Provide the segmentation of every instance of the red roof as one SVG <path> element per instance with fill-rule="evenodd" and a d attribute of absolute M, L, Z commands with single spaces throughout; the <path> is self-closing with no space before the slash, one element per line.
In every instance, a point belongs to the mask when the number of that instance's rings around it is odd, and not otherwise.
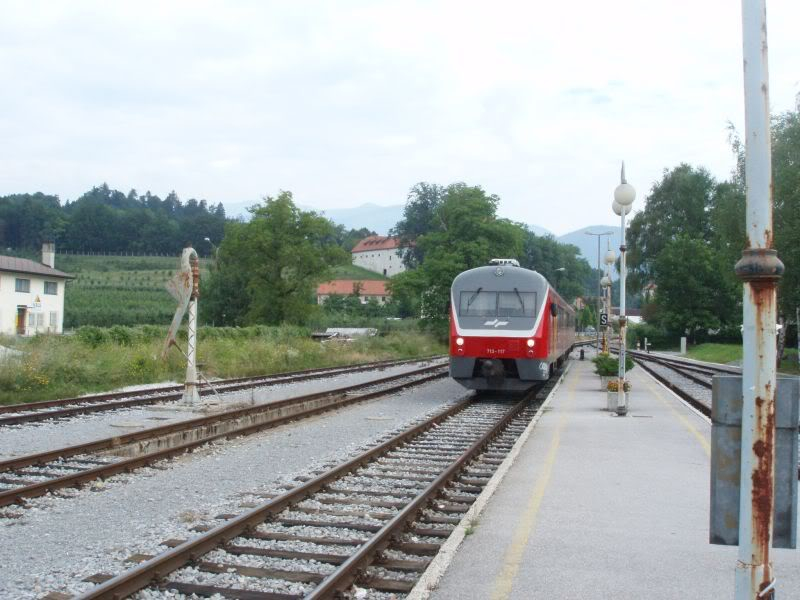
<path fill-rule="evenodd" d="M 396 249 L 400 247 L 400 242 L 399 238 L 378 236 L 370 236 L 359 241 L 352 250 L 352 253 L 371 251 Z"/>
<path fill-rule="evenodd" d="M 372 280 L 360 280 L 344 279 L 342 280 L 335 280 L 323 283 L 318 286 L 317 291 L 317 295 L 352 295 L 354 292 L 354 284 L 360 284 L 359 296 L 386 296 L 390 295 L 386 288 L 386 281 Z"/>

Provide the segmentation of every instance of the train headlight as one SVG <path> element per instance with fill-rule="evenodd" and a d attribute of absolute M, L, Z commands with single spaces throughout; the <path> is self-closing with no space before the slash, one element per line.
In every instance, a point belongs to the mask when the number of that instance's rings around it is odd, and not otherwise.
<path fill-rule="evenodd" d="M 465 345 L 464 344 L 464 339 L 460 337 L 459 336 L 456 340 L 456 345 L 461 346 Z"/>
<path fill-rule="evenodd" d="M 535 343 L 535 340 L 533 339 L 528 339 L 527 341 L 527 345 L 529 348 L 533 348 Z"/>

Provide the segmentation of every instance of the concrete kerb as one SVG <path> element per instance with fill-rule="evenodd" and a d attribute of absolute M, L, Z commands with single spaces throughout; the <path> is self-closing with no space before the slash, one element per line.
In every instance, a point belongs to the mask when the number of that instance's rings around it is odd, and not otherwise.
<path fill-rule="evenodd" d="M 485 487 L 440 549 L 412 590 L 406 597 L 406 600 L 427 600 L 453 560 L 458 549 L 467 534 L 467 530 L 472 527 L 472 523 L 482 512 L 517 458 L 518 454 L 547 408 L 548 408 L 555 393 L 559 389 L 571 366 L 570 361 L 548 396 L 538 409 L 532 420 L 520 436 Z"/>

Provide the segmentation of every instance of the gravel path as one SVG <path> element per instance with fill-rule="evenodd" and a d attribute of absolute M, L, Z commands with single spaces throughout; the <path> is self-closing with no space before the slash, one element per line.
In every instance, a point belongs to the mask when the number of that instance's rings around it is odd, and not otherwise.
<path fill-rule="evenodd" d="M 144 429 L 195 418 L 208 414 L 199 410 L 191 409 L 172 403 L 81 415 L 61 421 L 44 421 L 0 428 L 0 461 L 22 455 L 54 449 L 87 441 L 135 432 Z M 231 405 L 247 405 L 272 402 L 298 395 L 322 391 L 411 371 L 433 363 L 428 361 L 387 368 L 382 370 L 335 375 L 329 378 L 317 379 L 308 381 L 266 386 L 222 395 L 224 402 Z"/>
<path fill-rule="evenodd" d="M 215 523 L 214 517 L 224 513 L 242 512 L 247 506 L 264 500 L 244 492 L 275 492 L 288 485 L 295 475 L 341 462 L 352 453 L 433 412 L 465 395 L 463 388 L 446 378 L 389 398 L 345 408 L 237 440 L 202 448 L 198 451 L 128 475 L 120 475 L 82 490 L 69 490 L 58 497 L 51 495 L 31 501 L 29 509 L 11 507 L 0 510 L 3 543 L 0 547 L 0 598 L 33 599 L 53 590 L 76 594 L 91 586 L 79 580 L 99 572 L 116 573 L 130 566 L 123 561 L 134 553 L 154 554 L 163 549 L 159 543 L 170 538 L 186 539 L 194 534 L 189 529 L 198 524 Z M 328 381 L 315 383 L 324 389 L 339 384 Z"/>

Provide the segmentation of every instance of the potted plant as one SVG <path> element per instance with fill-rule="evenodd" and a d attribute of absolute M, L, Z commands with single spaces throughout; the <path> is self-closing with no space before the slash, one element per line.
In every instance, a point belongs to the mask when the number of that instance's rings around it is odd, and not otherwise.
<path fill-rule="evenodd" d="M 618 372 L 618 360 L 607 353 L 601 353 L 591 360 L 595 363 L 595 372 L 600 376 L 601 382 L 601 390 L 606 390 L 609 380 L 613 377 L 617 376 Z"/>
<path fill-rule="evenodd" d="M 616 411 L 618 403 L 619 386 L 619 382 L 618 378 L 613 378 L 608 381 L 606 389 L 607 391 L 607 409 L 610 411 Z M 625 380 L 623 383 L 623 390 L 625 394 L 625 406 L 629 408 L 629 394 L 631 387 L 630 381 Z"/>

